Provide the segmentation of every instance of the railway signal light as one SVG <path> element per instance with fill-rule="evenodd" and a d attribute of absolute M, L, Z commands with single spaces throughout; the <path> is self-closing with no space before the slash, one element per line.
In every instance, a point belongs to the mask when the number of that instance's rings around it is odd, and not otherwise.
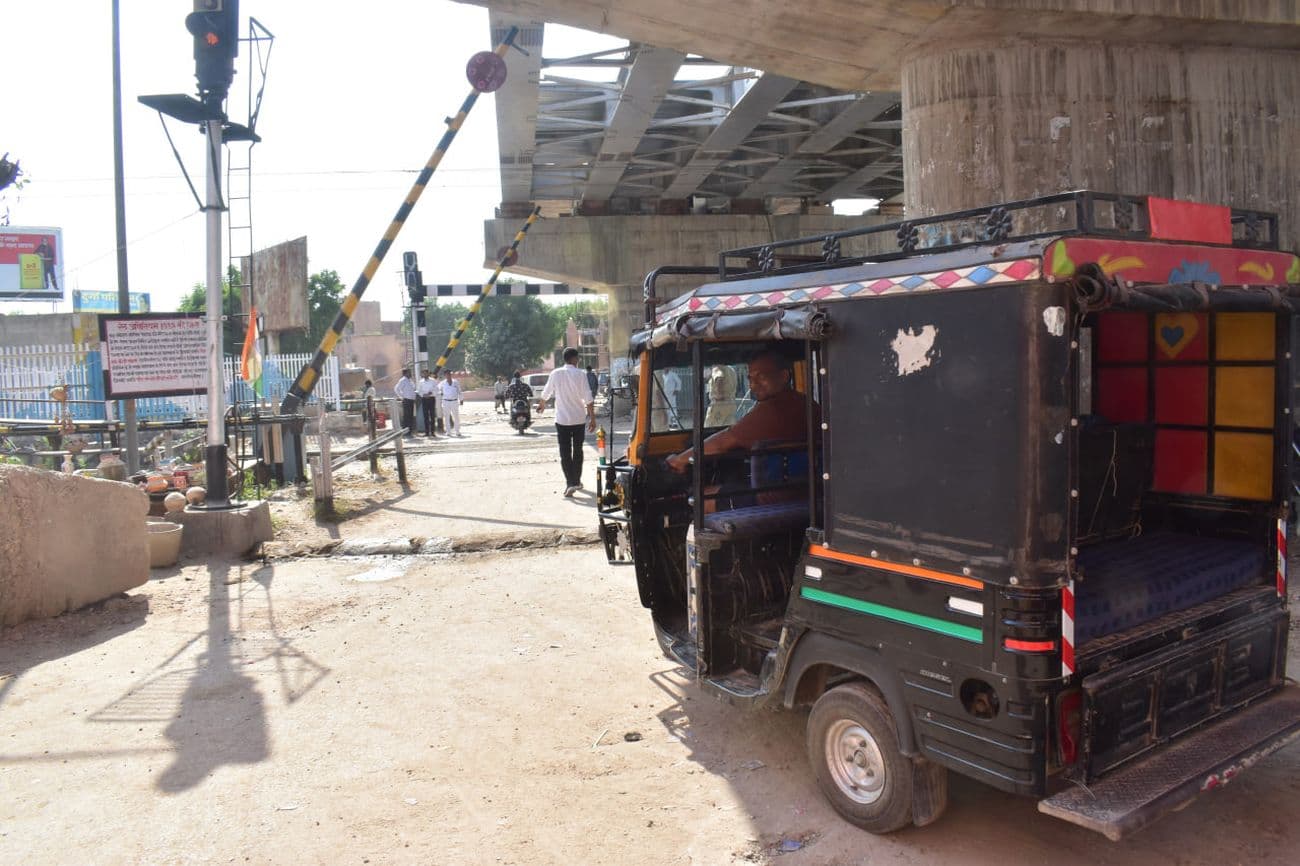
<path fill-rule="evenodd" d="M 403 254 L 403 267 L 404 281 L 410 298 L 413 305 L 419 305 L 427 297 L 427 290 L 423 283 L 422 274 L 418 267 L 418 258 L 415 252 L 408 251 Z"/>
<path fill-rule="evenodd" d="M 186 27 L 194 39 L 195 74 L 200 92 L 225 97 L 234 76 L 234 60 L 238 52 L 238 0 L 194 0 L 194 11 L 185 18 Z"/>

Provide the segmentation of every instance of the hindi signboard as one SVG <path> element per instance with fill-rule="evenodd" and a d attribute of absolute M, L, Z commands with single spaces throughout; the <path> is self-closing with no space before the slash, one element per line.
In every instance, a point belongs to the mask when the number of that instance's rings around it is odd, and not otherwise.
<path fill-rule="evenodd" d="M 60 228 L 0 226 L 0 300 L 62 300 L 64 277 L 62 237 Z"/>
<path fill-rule="evenodd" d="M 206 323 L 202 313 L 158 313 L 131 315 L 104 315 L 99 317 L 100 339 L 103 347 L 105 392 L 109 399 L 170 396 L 206 393 L 208 380 Z"/>
<path fill-rule="evenodd" d="M 74 312 L 101 313 L 119 313 L 119 298 L 116 291 L 93 291 L 73 290 L 72 295 Z M 151 311 L 151 297 L 149 292 L 130 292 L 130 313 L 146 313 Z"/>

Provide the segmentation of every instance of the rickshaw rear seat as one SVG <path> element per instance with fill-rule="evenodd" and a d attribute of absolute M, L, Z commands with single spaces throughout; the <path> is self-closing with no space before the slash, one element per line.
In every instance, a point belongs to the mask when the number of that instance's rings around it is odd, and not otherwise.
<path fill-rule="evenodd" d="M 810 521 L 807 501 L 794 501 L 749 506 L 708 514 L 704 518 L 704 529 L 726 538 L 735 538 L 805 529 Z"/>

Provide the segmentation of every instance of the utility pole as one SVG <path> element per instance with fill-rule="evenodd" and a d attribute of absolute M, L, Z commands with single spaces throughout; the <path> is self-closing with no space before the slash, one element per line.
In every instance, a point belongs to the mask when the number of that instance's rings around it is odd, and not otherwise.
<path fill-rule="evenodd" d="M 205 143 L 207 170 L 207 187 L 205 200 L 207 276 L 206 297 L 208 352 L 208 423 L 205 462 L 207 485 L 207 503 L 212 507 L 222 507 L 228 504 L 229 494 L 226 476 L 227 454 L 224 418 L 225 412 L 223 323 L 224 303 L 222 281 L 222 221 L 223 205 L 221 191 L 220 169 L 222 145 L 222 120 L 208 120 L 205 124 Z"/>
<path fill-rule="evenodd" d="M 208 423 L 205 461 L 208 507 L 223 508 L 229 504 L 229 491 L 226 477 L 227 453 L 224 417 L 225 413 L 223 322 L 224 312 L 222 242 L 222 216 L 225 209 L 221 188 L 220 168 L 223 143 L 224 105 L 234 73 L 234 59 L 238 51 L 238 0 L 207 0 L 195 4 L 195 11 L 186 17 L 186 26 L 194 38 L 194 58 L 201 101 L 208 111 L 203 124 L 207 186 L 204 205 L 205 219 L 207 280 L 206 291 L 208 374 Z"/>
<path fill-rule="evenodd" d="M 225 203 L 222 195 L 220 173 L 223 141 L 236 135 L 235 125 L 228 123 L 224 106 L 234 74 L 234 62 L 238 52 L 238 0 L 194 0 L 194 11 L 185 17 L 185 26 L 192 36 L 198 99 L 177 93 L 138 97 L 140 102 L 183 122 L 200 124 L 204 134 L 204 158 L 206 165 L 206 195 L 201 207 L 205 214 L 208 401 L 207 445 L 205 451 L 207 489 L 205 506 L 218 509 L 230 507 L 226 468 L 223 320 L 224 315 L 222 242 L 221 233 Z M 257 140 L 252 130 L 241 126 L 238 133 Z"/>
<path fill-rule="evenodd" d="M 118 295 L 119 314 L 131 314 L 127 260 L 124 191 L 124 161 L 123 152 L 119 0 L 112 0 L 112 57 L 114 180 Z M 124 447 L 128 474 L 134 474 L 140 469 L 136 407 L 134 399 L 127 399 L 123 401 Z"/>

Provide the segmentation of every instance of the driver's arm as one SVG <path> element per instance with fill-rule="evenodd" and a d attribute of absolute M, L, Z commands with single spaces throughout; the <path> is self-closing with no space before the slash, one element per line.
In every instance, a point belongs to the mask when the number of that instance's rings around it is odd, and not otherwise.
<path fill-rule="evenodd" d="M 746 443 L 744 439 L 736 433 L 734 426 L 720 431 L 704 439 L 703 448 L 705 456 L 710 456 L 745 447 Z M 667 464 L 674 472 L 683 473 L 688 469 L 690 459 L 693 454 L 693 448 L 688 448 L 666 459 Z"/>

